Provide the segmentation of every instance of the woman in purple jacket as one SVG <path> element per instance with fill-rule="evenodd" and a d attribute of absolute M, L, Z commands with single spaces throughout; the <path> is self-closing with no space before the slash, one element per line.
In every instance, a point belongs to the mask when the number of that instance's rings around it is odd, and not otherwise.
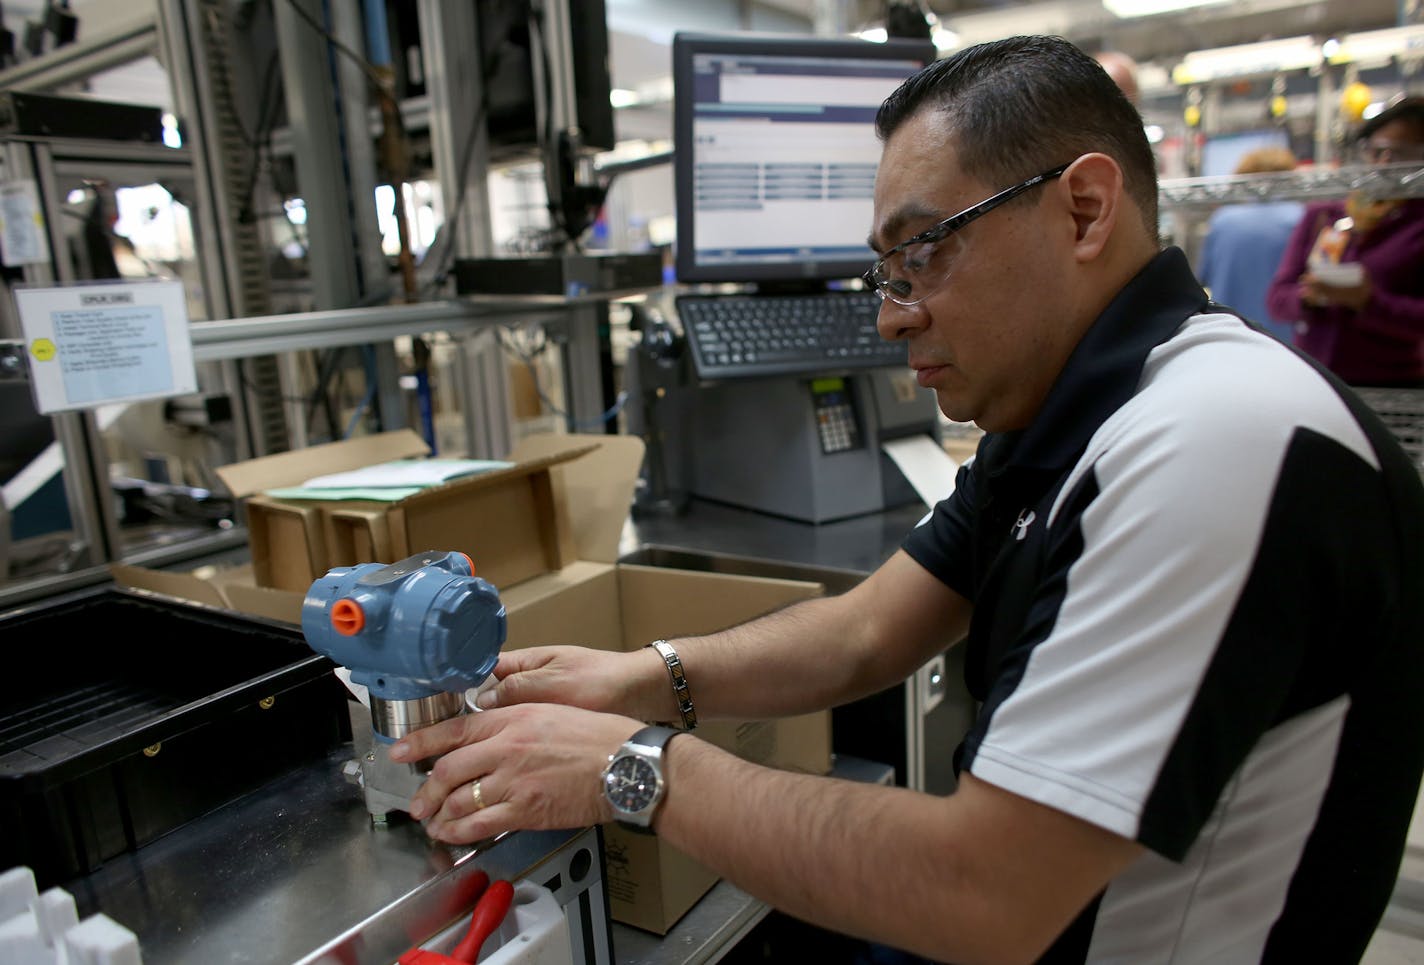
<path fill-rule="evenodd" d="M 1352 385 L 1424 387 L 1424 198 L 1372 201 L 1353 194 L 1345 200 L 1310 204 L 1297 225 L 1266 295 L 1269 312 L 1278 319 L 1299 319 L 1294 343 Z M 1424 97 L 1406 98 L 1364 123 L 1356 139 L 1360 160 L 1370 163 L 1424 163 Z M 1348 276 L 1351 263 L 1360 265 L 1357 280 Z M 1317 268 L 1321 261 L 1336 263 Z"/>

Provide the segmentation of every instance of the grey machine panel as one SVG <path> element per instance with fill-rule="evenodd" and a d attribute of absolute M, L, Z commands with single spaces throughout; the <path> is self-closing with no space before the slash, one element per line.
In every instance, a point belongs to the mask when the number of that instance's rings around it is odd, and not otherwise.
<path fill-rule="evenodd" d="M 898 367 L 842 376 L 764 378 L 708 383 L 690 389 L 687 439 L 692 495 L 804 521 L 820 523 L 881 510 L 917 500 L 915 492 L 880 446 L 888 440 L 922 433 L 938 439 L 938 415 L 934 394 L 917 386 L 912 372 Z"/>

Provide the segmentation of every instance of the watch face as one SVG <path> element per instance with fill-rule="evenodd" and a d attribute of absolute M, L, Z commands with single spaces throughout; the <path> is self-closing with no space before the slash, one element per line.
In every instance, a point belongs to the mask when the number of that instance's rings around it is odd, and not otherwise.
<path fill-rule="evenodd" d="M 626 813 L 636 813 L 644 810 L 654 803 L 658 789 L 658 774 L 648 761 L 636 756 L 625 756 L 617 759 L 610 765 L 605 778 L 605 788 L 607 796 L 616 808 Z"/>

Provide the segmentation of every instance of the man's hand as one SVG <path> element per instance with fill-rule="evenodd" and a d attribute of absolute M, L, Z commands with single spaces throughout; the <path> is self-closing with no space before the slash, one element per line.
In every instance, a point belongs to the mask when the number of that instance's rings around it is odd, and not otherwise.
<path fill-rule="evenodd" d="M 532 703 L 556 703 L 601 712 L 625 714 L 641 719 L 668 719 L 671 689 L 663 663 L 653 650 L 618 653 L 571 646 L 549 646 L 502 653 L 492 675 L 498 684 L 481 692 L 477 700 L 479 708 L 486 709 Z"/>
<path fill-rule="evenodd" d="M 391 748 L 390 759 L 403 764 L 438 756 L 432 772 L 410 803 L 409 814 L 418 820 L 429 818 L 425 828 L 431 837 L 450 843 L 472 843 L 509 830 L 580 828 L 612 820 L 612 811 L 601 792 L 600 777 L 607 760 L 642 724 L 636 720 L 550 704 L 531 704 L 463 715 L 411 733 Z"/>

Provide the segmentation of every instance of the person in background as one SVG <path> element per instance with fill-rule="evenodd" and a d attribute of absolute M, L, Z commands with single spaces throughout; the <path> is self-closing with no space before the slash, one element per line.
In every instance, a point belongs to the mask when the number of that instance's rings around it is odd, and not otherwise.
<path fill-rule="evenodd" d="M 1353 385 L 1389 387 L 1424 387 L 1424 198 L 1372 200 L 1355 191 L 1346 200 L 1311 203 L 1306 208 L 1293 233 L 1267 292 L 1267 308 L 1275 319 L 1299 319 L 1294 343 Z M 1424 97 L 1415 96 L 1402 99 L 1362 125 L 1355 140 L 1356 160 L 1372 164 L 1405 163 L 1424 164 Z"/>
<path fill-rule="evenodd" d="M 1215 302 L 1232 308 L 1288 344 L 1293 340 L 1293 320 L 1275 320 L 1269 313 L 1266 303 L 1266 292 L 1293 230 L 1300 220 L 1305 206 L 1296 201 L 1264 201 L 1229 205 L 1218 208 L 1209 219 L 1196 273 L 1199 280 L 1210 292 Z M 1234 174 L 1243 175 L 1292 171 L 1296 165 L 1296 159 L 1290 150 L 1280 147 L 1268 147 L 1247 152 L 1237 164 Z"/>
<path fill-rule="evenodd" d="M 942 962 L 1292 963 L 1358 961 L 1395 885 L 1424 758 L 1424 485 L 1398 441 L 1353 392 L 1301 354 L 1209 303 L 1181 249 L 1158 246 L 1156 165 L 1138 113 L 1095 60 L 1061 37 L 1012 37 L 959 50 L 910 77 L 881 105 L 868 282 L 881 296 L 879 335 L 905 345 L 910 367 L 950 420 L 977 422 L 987 433 L 953 490 L 878 569 L 853 588 L 705 636 L 656 641 L 631 653 L 547 645 L 503 653 L 476 712 L 410 733 L 387 751 L 399 763 L 436 759 L 408 810 L 435 840 L 468 844 L 512 829 L 580 827 L 614 820 L 651 833 L 787 915 Z M 698 719 L 761 720 L 837 706 L 896 687 L 953 643 L 965 648 L 965 682 L 981 710 L 959 748 L 931 748 L 958 771 L 957 789 L 947 796 L 759 767 L 697 737 Z"/>
<path fill-rule="evenodd" d="M 1138 80 L 1139 65 L 1133 58 L 1121 51 L 1099 51 L 1094 57 L 1118 86 L 1129 101 L 1135 106 L 1139 105 L 1140 95 Z"/>

